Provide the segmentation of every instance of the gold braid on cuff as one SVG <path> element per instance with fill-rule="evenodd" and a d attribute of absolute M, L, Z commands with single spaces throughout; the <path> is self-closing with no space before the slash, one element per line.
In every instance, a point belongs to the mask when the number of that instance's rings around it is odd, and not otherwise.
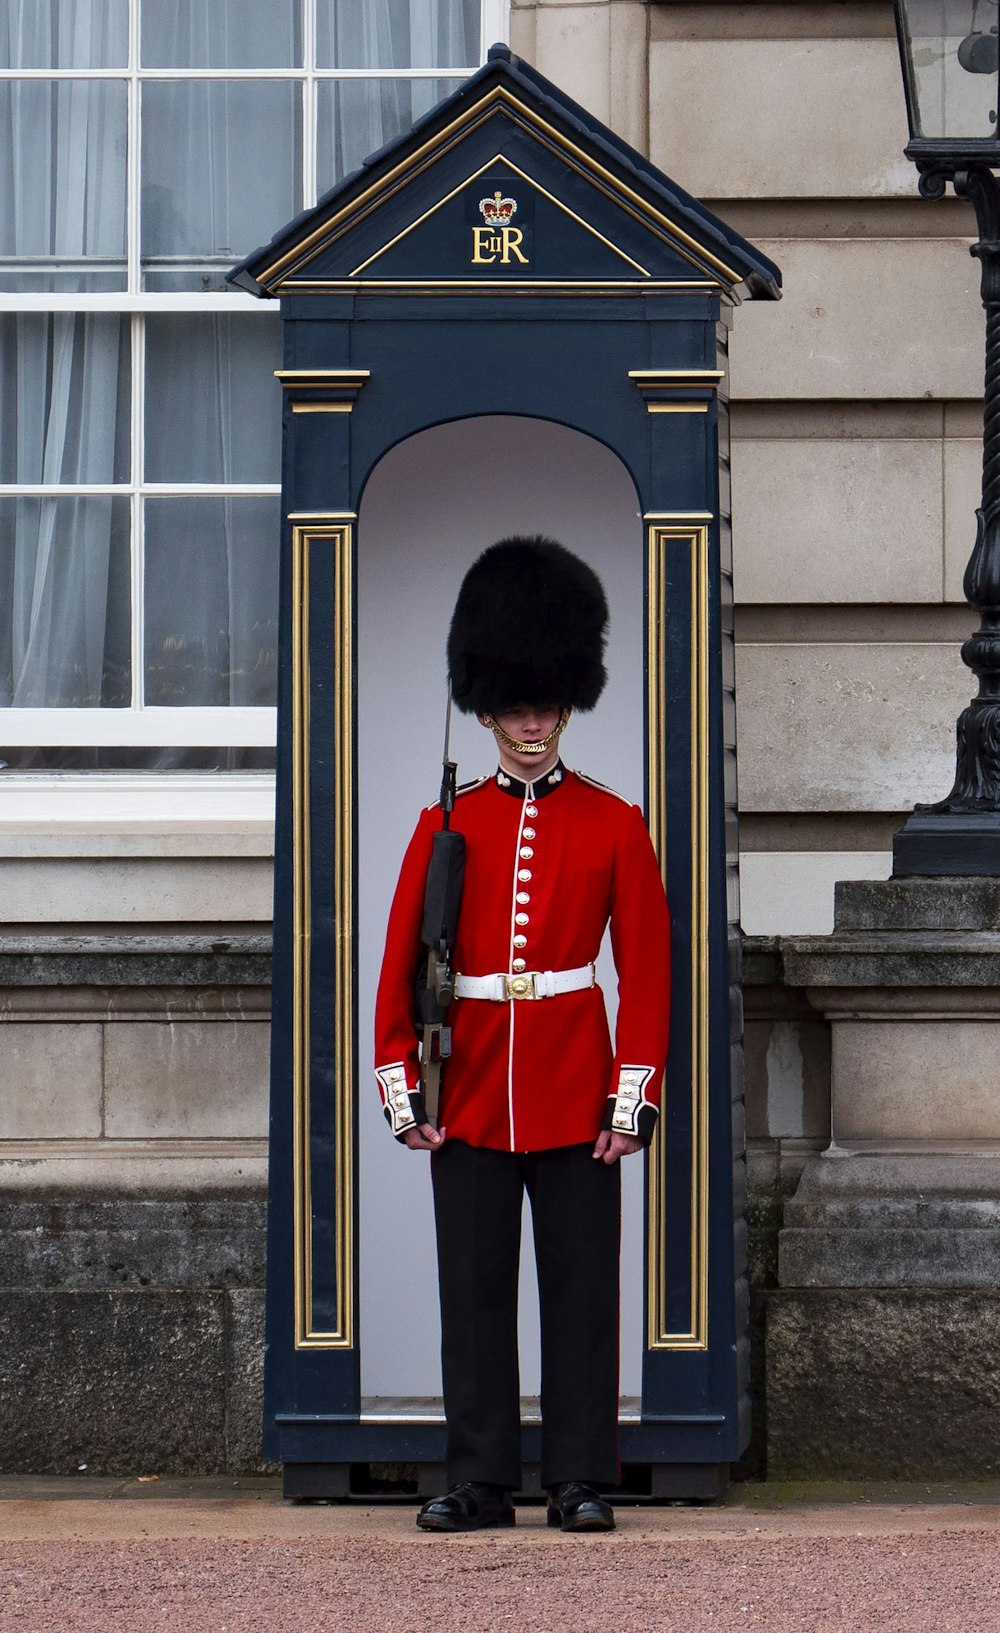
<path fill-rule="evenodd" d="M 568 708 L 562 711 L 558 724 L 547 736 L 537 742 L 525 742 L 514 739 L 506 733 L 491 714 L 482 715 L 483 722 L 494 732 L 497 739 L 504 747 L 521 754 L 538 755 L 545 753 L 557 740 L 566 727 L 571 716 Z"/>

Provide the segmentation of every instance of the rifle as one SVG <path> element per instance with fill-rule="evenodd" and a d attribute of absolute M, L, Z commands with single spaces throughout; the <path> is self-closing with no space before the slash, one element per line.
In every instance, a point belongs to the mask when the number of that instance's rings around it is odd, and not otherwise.
<path fill-rule="evenodd" d="M 449 685 L 440 802 L 443 814 L 443 827 L 433 835 L 432 852 L 426 877 L 421 939 L 428 952 L 417 983 L 417 1006 L 422 1031 L 420 1077 L 427 1120 L 436 1126 L 442 1066 L 451 1055 L 451 1028 L 445 1024 L 448 1007 L 454 995 L 454 979 L 451 962 L 463 887 L 465 864 L 465 835 L 451 830 L 450 821 L 456 798 L 457 764 L 449 759 L 451 704 L 451 689 Z"/>

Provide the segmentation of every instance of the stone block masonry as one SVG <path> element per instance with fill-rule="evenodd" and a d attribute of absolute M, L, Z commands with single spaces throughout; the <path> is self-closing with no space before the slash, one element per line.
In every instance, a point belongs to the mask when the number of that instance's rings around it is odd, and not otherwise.
<path fill-rule="evenodd" d="M 0 1468 L 3 1472 L 65 1474 L 84 1469 L 93 1474 L 249 1472 L 260 1468 L 265 1201 L 208 1198 L 187 1204 L 166 1200 L 85 1203 L 5 1200 L 0 1206 L 4 1246 L 0 1295 Z"/>
<path fill-rule="evenodd" d="M 995 1480 L 1000 1474 L 1000 1376 L 996 1360 L 1000 1336 L 1000 1291 L 911 1288 L 851 1289 L 783 1289 L 767 1301 L 768 1476 L 779 1479 Z"/>
<path fill-rule="evenodd" d="M 219 936 L 121 931 L 111 935 L 0 937 L 0 1012 L 4 1087 L 0 1142 L 0 1470 L 7 1473 L 175 1474 L 252 1472 L 260 1469 L 266 1202 L 265 1156 L 270 939 L 259 933 Z"/>

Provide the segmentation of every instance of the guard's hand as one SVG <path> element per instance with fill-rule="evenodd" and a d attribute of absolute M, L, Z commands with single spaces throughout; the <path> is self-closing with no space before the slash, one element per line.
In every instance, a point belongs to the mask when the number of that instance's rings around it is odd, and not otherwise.
<path fill-rule="evenodd" d="M 411 1149 L 432 1151 L 438 1149 L 444 1141 L 446 1136 L 446 1131 L 443 1127 L 439 1130 L 435 1130 L 431 1124 L 425 1123 L 407 1129 L 404 1136 L 406 1145 Z"/>
<path fill-rule="evenodd" d="M 636 1136 L 622 1134 L 608 1130 L 603 1130 L 599 1133 L 592 1155 L 594 1159 L 598 1159 L 609 1165 L 614 1164 L 623 1156 L 637 1153 L 643 1149 L 643 1142 Z"/>

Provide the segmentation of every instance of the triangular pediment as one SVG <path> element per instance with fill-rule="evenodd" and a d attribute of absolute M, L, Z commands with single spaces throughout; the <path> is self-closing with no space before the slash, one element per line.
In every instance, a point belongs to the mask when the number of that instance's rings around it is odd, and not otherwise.
<path fill-rule="evenodd" d="M 401 292 L 468 293 L 525 292 L 661 292 L 696 290 L 777 296 L 780 277 L 773 264 L 625 144 L 500 46 L 493 49 L 488 65 L 398 141 L 391 144 L 231 273 L 231 280 L 265 295 Z"/>

